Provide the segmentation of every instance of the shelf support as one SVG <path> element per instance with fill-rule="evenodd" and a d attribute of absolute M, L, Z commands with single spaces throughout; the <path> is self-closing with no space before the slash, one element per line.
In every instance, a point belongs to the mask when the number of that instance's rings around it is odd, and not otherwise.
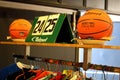
<path fill-rule="evenodd" d="M 105 10 L 108 10 L 108 0 L 105 0 L 104 7 Z"/>
<path fill-rule="evenodd" d="M 73 22 L 72 25 L 72 30 L 74 38 L 79 37 L 77 36 L 76 23 L 77 25 L 77 20 L 78 20 L 80 16 L 80 12 L 78 10 L 75 12 L 73 12 L 72 21 Z M 75 62 L 77 62 L 78 64 L 79 60 L 79 48 L 75 47 Z M 78 70 L 80 68 L 76 67 L 75 66 L 75 70 Z M 76 41 L 73 43 L 78 43 Z"/>
<path fill-rule="evenodd" d="M 84 48 L 84 52 L 83 59 L 84 59 L 83 62 L 83 69 L 86 71 L 88 68 L 88 63 L 92 62 L 91 61 L 92 49 L 93 48 Z"/>
<path fill-rule="evenodd" d="M 30 56 L 30 46 L 28 45 L 26 45 L 26 51 L 25 56 Z"/>

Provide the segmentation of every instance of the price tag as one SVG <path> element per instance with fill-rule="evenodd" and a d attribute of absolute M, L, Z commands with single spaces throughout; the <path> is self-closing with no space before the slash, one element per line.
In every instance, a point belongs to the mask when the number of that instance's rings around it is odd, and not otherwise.
<path fill-rule="evenodd" d="M 66 43 L 66 39 L 69 43 L 71 40 L 72 36 L 72 32 L 67 18 L 66 14 L 52 14 L 54 15 L 50 15 L 44 16 L 36 17 L 33 24 L 29 34 L 26 39 L 26 42 L 43 42 L 52 43 L 59 42 L 63 42 L 65 41 Z"/>

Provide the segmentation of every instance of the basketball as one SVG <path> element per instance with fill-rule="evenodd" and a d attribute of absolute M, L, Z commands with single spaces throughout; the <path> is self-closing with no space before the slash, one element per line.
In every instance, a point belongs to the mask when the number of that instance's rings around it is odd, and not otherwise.
<path fill-rule="evenodd" d="M 24 19 L 17 19 L 15 20 L 10 24 L 9 29 L 10 35 L 13 40 L 17 39 L 21 39 L 22 41 L 22 39 L 25 40 L 32 26 L 30 22 L 28 20 Z"/>
<path fill-rule="evenodd" d="M 78 35 L 81 39 L 100 39 L 104 37 L 110 37 L 112 33 L 113 29 L 113 26 L 112 21 L 108 14 L 104 11 L 99 9 L 93 9 L 86 11 L 86 13 L 82 16 L 80 17 L 77 23 L 77 27 Z"/>

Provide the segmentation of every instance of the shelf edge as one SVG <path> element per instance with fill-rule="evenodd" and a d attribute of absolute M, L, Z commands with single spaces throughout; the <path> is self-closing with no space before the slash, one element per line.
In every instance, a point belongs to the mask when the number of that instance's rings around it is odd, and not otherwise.
<path fill-rule="evenodd" d="M 1 41 L 0 44 L 3 45 L 1 44 L 6 45 L 18 45 L 31 46 L 45 46 L 58 47 L 72 47 L 76 48 L 74 47 L 79 48 L 95 48 L 108 49 L 120 49 L 120 46 L 108 45 L 84 45 L 76 44 L 62 43 L 42 43 L 28 42 L 13 42 Z"/>

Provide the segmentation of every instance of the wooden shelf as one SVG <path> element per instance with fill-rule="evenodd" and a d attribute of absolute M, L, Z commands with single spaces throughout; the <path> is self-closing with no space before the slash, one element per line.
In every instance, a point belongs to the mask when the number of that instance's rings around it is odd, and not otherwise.
<path fill-rule="evenodd" d="M 1 41 L 0 44 L 9 45 L 19 45 L 32 46 L 45 46 L 58 47 L 70 47 L 83 48 L 100 48 L 105 49 L 103 48 L 108 49 L 120 49 L 120 46 L 108 45 L 86 45 L 74 44 L 60 43 L 40 43 L 26 42 L 6 42 L 8 41 L 4 42 L 6 41 Z"/>
<path fill-rule="evenodd" d="M 8 8 L 19 9 L 26 10 L 39 11 L 46 12 L 57 13 L 61 13 L 74 14 L 72 13 L 77 11 L 76 10 L 65 8 L 61 8 L 59 7 L 57 8 L 58 7 L 46 6 L 34 4 L 25 3 L 19 2 L 14 2 L 12 1 L 13 2 L 9 1 L 2 0 L 4 1 L 0 0 L 0 7 Z M 28 2 L 30 2 L 29 0 Z M 23 0 L 23 2 L 24 2 L 24 1 Z"/>

